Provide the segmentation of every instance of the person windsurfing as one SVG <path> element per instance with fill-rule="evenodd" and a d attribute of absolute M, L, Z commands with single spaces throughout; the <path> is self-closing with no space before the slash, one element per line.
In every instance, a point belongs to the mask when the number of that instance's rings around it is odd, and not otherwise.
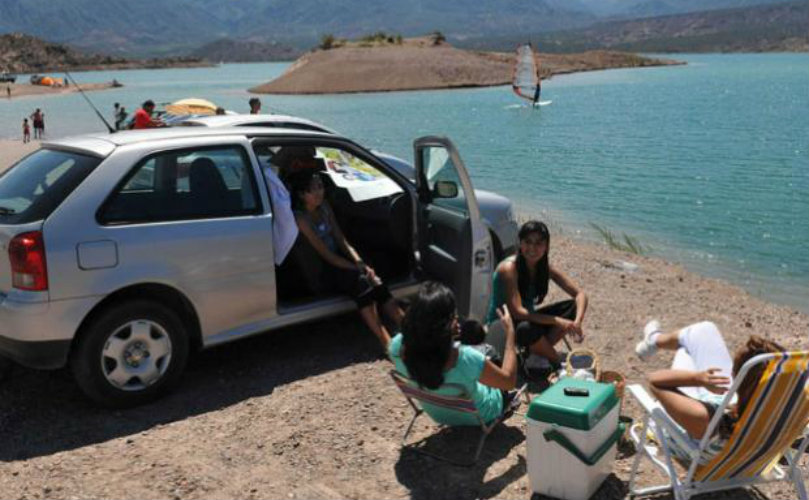
<path fill-rule="evenodd" d="M 538 106 L 540 100 L 541 90 L 541 79 L 538 79 L 535 91 L 533 98 L 533 106 Z"/>
<path fill-rule="evenodd" d="M 539 65 L 538 59 L 530 43 L 526 43 L 517 47 L 513 77 L 512 88 L 516 95 L 531 102 L 535 107 L 545 103 L 540 103 L 541 91 L 541 83 Z"/>

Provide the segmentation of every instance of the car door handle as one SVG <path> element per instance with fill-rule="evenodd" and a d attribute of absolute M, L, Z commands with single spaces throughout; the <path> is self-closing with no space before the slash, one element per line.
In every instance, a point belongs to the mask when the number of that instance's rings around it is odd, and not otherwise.
<path fill-rule="evenodd" d="M 488 267 L 488 263 L 489 251 L 486 249 L 481 249 L 476 251 L 474 257 L 474 261 L 475 267 L 479 268 Z"/>

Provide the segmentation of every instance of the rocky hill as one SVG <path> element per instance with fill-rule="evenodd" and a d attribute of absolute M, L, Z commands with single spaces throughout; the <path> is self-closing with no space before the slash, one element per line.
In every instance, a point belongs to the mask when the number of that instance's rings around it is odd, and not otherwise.
<path fill-rule="evenodd" d="M 588 25 L 597 18 L 585 12 L 574 12 L 551 0 L 443 0 L 439 2 L 424 0 L 404 0 L 377 2 L 365 0 L 295 0 L 242 0 L 236 1 L 202 0 L 0 0 L 0 32 L 19 31 L 87 50 L 116 54 L 155 55 L 186 53 L 204 44 L 224 37 L 285 43 L 307 49 L 315 45 L 322 35 L 331 33 L 339 37 L 356 37 L 380 30 L 390 31 L 409 36 L 419 35 L 438 30 L 450 36 L 457 35 L 523 32 L 530 30 L 555 30 Z"/>
<path fill-rule="evenodd" d="M 752 52 L 775 51 L 809 51 L 809 2 L 803 0 L 776 4 L 734 9 L 729 9 L 637 19 L 599 23 L 587 28 L 551 33 L 539 33 L 531 38 L 541 50 L 556 52 L 576 52 L 595 49 L 607 49 L 644 52 Z M 490 37 L 465 41 L 468 48 L 500 49 L 505 50 L 525 38 L 506 37 Z"/>
<path fill-rule="evenodd" d="M 461 50 L 444 43 L 437 43 L 431 38 L 406 39 L 400 43 L 364 45 L 352 43 L 328 50 L 317 50 L 304 55 L 288 68 L 279 78 L 249 90 L 258 93 L 293 94 L 311 94 L 388 91 L 503 85 L 512 81 L 513 53 L 490 53 Z M 633 54 L 598 51 L 583 54 L 543 55 L 543 78 L 554 74 L 598 69 L 673 64 L 677 62 L 643 57 Z"/>
<path fill-rule="evenodd" d="M 84 53 L 62 44 L 47 42 L 32 36 L 20 33 L 0 35 L 0 70 L 18 73 L 31 73 L 62 70 L 128 69 L 133 68 L 155 68 L 181 66 L 202 66 L 208 64 L 198 59 L 188 58 L 175 58 L 136 60 L 107 55 L 93 54 Z"/>
<path fill-rule="evenodd" d="M 438 30 L 457 42 L 469 38 L 516 37 L 522 42 L 541 33 L 587 27 L 597 22 L 617 18 L 624 19 L 771 3 L 779 0 L 607 0 L 445 0 L 439 2 L 424 0 L 404 0 L 377 2 L 365 0 L 295 0 L 241 0 L 237 1 L 203 0 L 0 0 L 0 32 L 22 32 L 83 50 L 138 57 L 186 54 L 205 44 L 224 38 L 286 44 L 304 50 L 316 45 L 324 34 L 354 38 L 381 30 L 409 36 L 418 36 Z"/>
<path fill-rule="evenodd" d="M 581 40 L 593 41 L 600 47 L 628 50 L 667 52 L 802 51 L 809 50 L 809 2 L 801 0 L 781 4 L 658 17 L 653 18 L 598 24 L 583 30 L 577 30 L 573 36 Z"/>
<path fill-rule="evenodd" d="M 234 40 L 228 38 L 224 38 L 205 45 L 191 52 L 188 56 L 215 62 L 251 62 L 274 61 L 291 61 L 301 55 L 301 51 L 290 46 L 274 42 L 269 43 L 263 42 Z"/>

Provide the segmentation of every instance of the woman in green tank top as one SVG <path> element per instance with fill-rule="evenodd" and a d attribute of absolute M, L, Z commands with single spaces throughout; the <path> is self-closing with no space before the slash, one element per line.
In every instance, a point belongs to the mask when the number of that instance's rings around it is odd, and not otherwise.
<path fill-rule="evenodd" d="M 560 363 L 560 357 L 554 347 L 566 334 L 579 343 L 585 338 L 582 325 L 588 302 L 586 294 L 562 271 L 549 264 L 549 250 L 550 236 L 546 224 L 532 220 L 524 223 L 519 232 L 519 249 L 517 255 L 506 259 L 499 264 L 493 276 L 493 291 L 486 322 L 491 322 L 497 319 L 496 309 L 506 304 L 516 325 L 516 344 L 546 358 L 553 364 Z M 539 308 L 547 293 L 550 279 L 573 298 Z"/>

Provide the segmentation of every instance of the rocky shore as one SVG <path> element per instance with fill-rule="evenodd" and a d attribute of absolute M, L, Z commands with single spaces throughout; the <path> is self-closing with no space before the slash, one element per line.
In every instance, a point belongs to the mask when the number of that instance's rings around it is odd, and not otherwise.
<path fill-rule="evenodd" d="M 407 40 L 401 44 L 363 47 L 355 44 L 327 50 L 317 50 L 304 55 L 296 61 L 279 77 L 272 81 L 250 89 L 253 93 L 290 94 L 314 94 L 391 91 L 471 87 L 501 85 L 511 83 L 512 79 L 514 55 L 509 53 L 474 52 L 455 48 L 445 43 L 434 44 L 429 38 Z M 592 51 L 578 54 L 541 54 L 542 79 L 556 74 L 603 69 L 683 64 L 673 60 L 650 58 L 634 54 L 610 51 Z"/>
<path fill-rule="evenodd" d="M 89 406 L 66 372 L 39 372 L 16 367 L 0 386 L 0 488 L 2 498 L 97 498 L 102 497 L 204 499 L 215 498 L 489 498 L 526 499 L 532 497 L 526 467 L 525 420 L 518 414 L 491 435 L 479 465 L 464 469 L 398 450 L 411 411 L 389 378 L 390 363 L 381 358 L 374 338 L 352 314 L 299 327 L 281 330 L 203 352 L 193 360 L 177 393 L 151 405 L 126 411 L 106 411 Z M 551 259 L 590 294 L 590 307 L 585 323 L 585 345 L 600 354 L 604 368 L 622 372 L 631 383 L 641 382 L 646 372 L 669 365 L 671 354 L 660 354 L 649 363 L 638 361 L 632 350 L 646 321 L 657 317 L 667 329 L 702 320 L 715 321 L 734 350 L 752 333 L 768 336 L 790 349 L 806 349 L 809 315 L 763 301 L 728 283 L 700 276 L 656 257 L 643 257 L 572 239 L 556 232 L 552 238 Z M 437 451 L 465 453 L 472 447 L 479 431 L 438 431 L 424 419 L 417 426 L 415 438 L 427 437 L 426 445 Z M 631 446 L 621 446 L 614 472 L 594 498 L 600 500 L 625 498 L 633 453 Z M 35 146 L 0 141 L 0 169 Z M 794 490 L 786 483 L 777 483 L 759 488 L 768 499 L 795 498 Z M 661 476 L 647 462 L 642 466 L 641 486 L 659 483 Z M 733 490 L 710 498 L 759 499 L 758 493 Z M 627 398 L 621 413 L 637 419 L 638 406 Z M 561 298 L 561 291 L 553 288 L 550 300 Z"/>

